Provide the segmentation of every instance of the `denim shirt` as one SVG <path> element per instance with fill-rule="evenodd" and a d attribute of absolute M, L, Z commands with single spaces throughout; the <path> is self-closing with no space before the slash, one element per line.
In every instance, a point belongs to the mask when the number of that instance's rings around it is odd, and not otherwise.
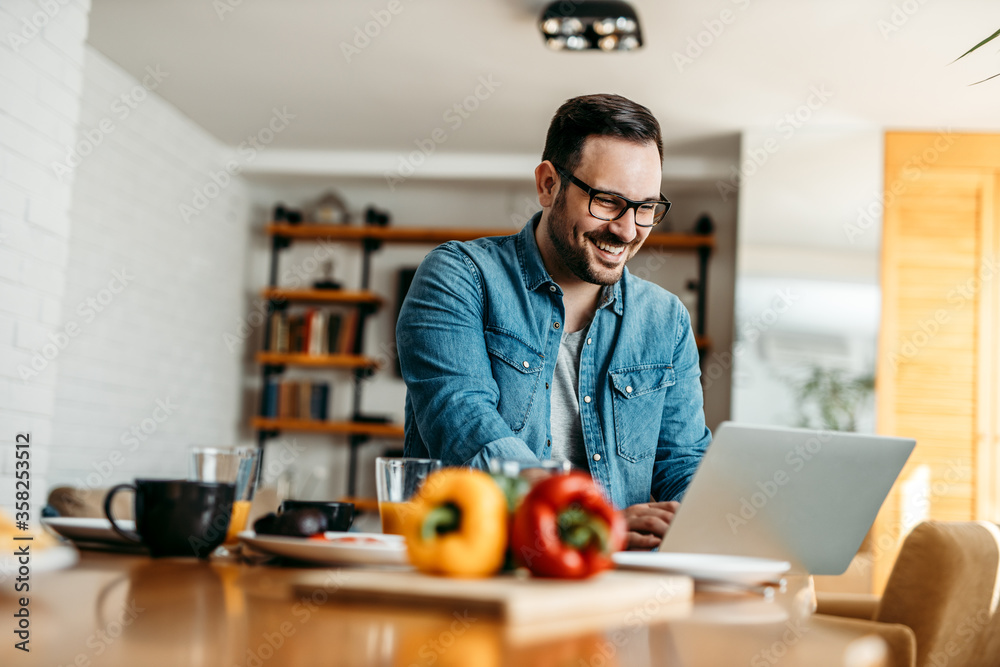
<path fill-rule="evenodd" d="M 401 369 L 406 385 L 404 450 L 407 456 L 440 458 L 445 466 L 460 464 L 486 470 L 492 457 L 537 460 L 551 457 L 550 390 L 565 318 L 562 291 L 546 271 L 533 234 L 541 214 L 536 214 L 518 234 L 442 244 L 427 255 L 417 270 L 399 315 L 396 333 Z M 650 500 L 680 500 L 712 436 L 705 424 L 698 352 L 687 311 L 677 297 L 656 285 L 631 275 L 626 268 L 617 284 L 606 287 L 586 334 L 579 366 L 579 405 L 590 472 L 618 508 Z"/>

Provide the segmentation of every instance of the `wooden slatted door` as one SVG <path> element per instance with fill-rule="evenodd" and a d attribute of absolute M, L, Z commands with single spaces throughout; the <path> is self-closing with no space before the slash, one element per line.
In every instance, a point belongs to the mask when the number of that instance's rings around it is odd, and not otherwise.
<path fill-rule="evenodd" d="M 878 432 L 916 438 L 917 446 L 881 511 L 871 539 L 874 559 L 873 586 L 876 592 L 883 588 L 902 541 L 911 528 L 923 519 L 964 520 L 997 515 L 987 496 L 995 493 L 997 472 L 995 468 L 998 358 L 997 298 L 1000 269 L 998 265 L 996 204 L 1000 151 L 994 168 L 968 157 L 970 150 L 977 154 L 974 135 L 887 134 L 882 278 L 883 300 L 876 388 Z M 989 137 L 989 144 L 1000 147 L 997 137 Z"/>

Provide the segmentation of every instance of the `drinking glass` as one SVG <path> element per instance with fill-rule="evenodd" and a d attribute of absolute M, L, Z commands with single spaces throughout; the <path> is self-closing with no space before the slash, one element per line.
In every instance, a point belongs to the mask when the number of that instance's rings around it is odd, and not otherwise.
<path fill-rule="evenodd" d="M 403 521 L 410 508 L 409 501 L 427 477 L 433 472 L 441 469 L 441 461 L 436 459 L 378 457 L 376 460 L 377 492 L 378 503 L 383 533 L 402 534 Z"/>
<path fill-rule="evenodd" d="M 259 450 L 252 447 L 226 448 L 202 447 L 191 447 L 190 452 L 189 479 L 193 481 L 235 483 L 235 494 L 231 519 L 223 546 L 230 547 L 238 543 L 238 533 L 245 529 L 256 487 L 259 458 Z"/>

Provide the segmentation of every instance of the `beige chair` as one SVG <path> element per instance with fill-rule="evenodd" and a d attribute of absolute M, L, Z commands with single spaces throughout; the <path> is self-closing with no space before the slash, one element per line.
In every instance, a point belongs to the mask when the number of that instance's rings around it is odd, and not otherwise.
<path fill-rule="evenodd" d="M 931 522 L 919 524 L 905 540 L 881 599 L 818 593 L 817 620 L 823 623 L 828 614 L 865 620 L 849 622 L 866 624 L 875 631 L 885 624 L 902 624 L 912 629 L 916 640 L 914 667 L 1000 667 L 1000 614 L 997 607 L 1000 594 L 1000 530 L 995 524 L 984 522 Z"/>

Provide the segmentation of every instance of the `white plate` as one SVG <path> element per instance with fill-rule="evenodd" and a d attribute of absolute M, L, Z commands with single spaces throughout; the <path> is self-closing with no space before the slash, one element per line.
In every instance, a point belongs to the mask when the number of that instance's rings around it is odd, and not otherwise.
<path fill-rule="evenodd" d="M 49 517 L 40 519 L 42 524 L 49 527 L 64 537 L 76 542 L 110 544 L 136 546 L 135 542 L 126 540 L 113 530 L 108 519 L 99 518 Z M 135 531 L 134 521 L 118 519 L 117 523 L 124 531 Z"/>
<path fill-rule="evenodd" d="M 331 532 L 324 533 L 329 541 L 324 541 L 305 538 L 264 535 L 258 535 L 253 531 L 244 531 L 239 534 L 240 539 L 255 549 L 263 552 L 304 561 L 325 564 L 377 565 L 409 566 L 404 537 L 377 533 Z"/>
<path fill-rule="evenodd" d="M 616 565 L 622 568 L 667 571 L 688 575 L 697 581 L 706 582 L 728 582 L 749 585 L 779 580 L 791 567 L 790 562 L 767 559 L 726 555 L 654 552 L 638 551 L 623 551 L 613 554 L 613 559 Z"/>

